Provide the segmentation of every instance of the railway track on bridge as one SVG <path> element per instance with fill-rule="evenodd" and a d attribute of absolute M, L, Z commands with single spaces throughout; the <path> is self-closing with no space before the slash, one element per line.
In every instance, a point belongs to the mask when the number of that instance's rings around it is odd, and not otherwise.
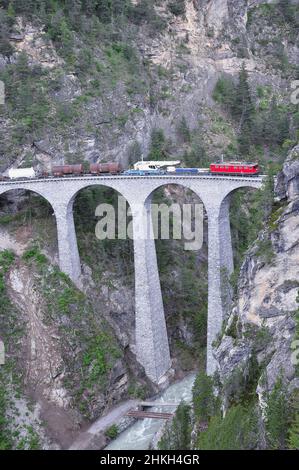
<path fill-rule="evenodd" d="M 140 182 L 147 180 L 175 181 L 174 184 L 178 184 L 178 181 L 191 180 L 199 181 L 197 180 L 228 181 L 237 181 L 244 182 L 242 181 L 261 182 L 267 175 L 261 175 L 258 177 L 223 176 L 199 175 L 185 175 L 187 176 L 179 175 L 166 175 L 144 176 L 129 176 L 125 175 L 111 176 L 88 176 L 74 177 L 56 177 L 24 179 L 19 179 L 0 182 L 0 186 L 17 186 L 23 183 L 29 184 L 40 183 L 65 182 L 87 181 L 85 182 L 116 181 L 128 180 L 130 181 L 135 180 Z M 165 184 L 171 184 L 170 182 Z"/>

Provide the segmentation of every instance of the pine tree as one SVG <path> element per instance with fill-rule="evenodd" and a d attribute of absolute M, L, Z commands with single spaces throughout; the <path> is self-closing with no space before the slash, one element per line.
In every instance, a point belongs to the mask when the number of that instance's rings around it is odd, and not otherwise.
<path fill-rule="evenodd" d="M 282 16 L 284 17 L 285 21 L 293 25 L 298 27 L 298 17 L 296 17 L 295 5 L 290 1 L 292 0 L 279 0 L 278 3 L 278 7 Z"/>
<path fill-rule="evenodd" d="M 211 377 L 207 376 L 205 372 L 200 372 L 197 377 L 194 384 L 193 389 L 193 400 L 194 412 L 197 419 L 201 422 L 208 422 L 211 417 L 215 414 L 215 399 L 213 391 L 213 380 Z"/>
<path fill-rule="evenodd" d="M 289 445 L 288 446 L 290 449 L 299 450 L 299 412 L 297 412 L 295 416 L 295 419 L 290 428 L 289 435 L 289 442 L 288 440 Z"/>
<path fill-rule="evenodd" d="M 213 93 L 213 99 L 217 102 L 221 103 L 228 107 L 229 111 L 233 111 L 232 110 L 234 104 L 235 94 L 235 86 L 232 80 L 225 76 L 221 76 L 223 77 L 219 78 L 215 86 Z"/>
<path fill-rule="evenodd" d="M 162 129 L 153 129 L 152 133 L 151 134 L 151 141 L 150 150 L 148 155 L 148 159 L 156 161 L 157 160 L 165 160 L 169 157 L 168 148 L 168 143 Z"/>
<path fill-rule="evenodd" d="M 288 442 L 288 448 L 294 450 L 299 450 L 299 390 L 297 389 L 293 391 L 291 398 L 291 406 L 290 406 L 292 413 L 292 417 L 289 431 Z M 299 299 L 299 298 L 297 298 L 297 303 Z"/>
<path fill-rule="evenodd" d="M 251 94 L 248 77 L 248 73 L 243 62 L 241 70 L 239 74 L 239 81 L 237 86 L 232 108 L 232 112 L 234 117 L 239 120 L 239 139 L 240 153 L 245 154 L 249 152 L 252 139 L 252 133 L 254 110 L 254 106 L 252 101 Z"/>
<path fill-rule="evenodd" d="M 112 18 L 112 1 L 110 0 L 98 0 L 96 8 L 96 12 L 101 22 L 106 23 L 107 23 L 111 22 Z"/>
<path fill-rule="evenodd" d="M 273 97 L 271 101 L 270 107 L 265 120 L 264 127 L 264 139 L 269 145 L 274 146 L 281 145 L 289 136 L 289 123 L 287 113 L 281 110 L 278 105 L 275 97 Z"/>
<path fill-rule="evenodd" d="M 176 1 L 171 1 L 168 3 L 168 7 L 171 12 L 172 13 L 177 16 L 184 15 L 186 12 L 186 7 L 185 0 L 174 0 Z"/>
<path fill-rule="evenodd" d="M 245 122 L 242 126 L 240 130 L 238 141 L 239 143 L 239 151 L 241 155 L 245 155 L 245 156 L 249 154 L 252 141 L 251 137 L 252 133 L 252 128 L 250 123 L 249 122 Z"/>
<path fill-rule="evenodd" d="M 207 429 L 198 435 L 197 448 L 201 450 L 238 450 L 255 449 L 257 445 L 259 433 L 258 426 L 258 417 L 255 405 L 247 407 L 241 405 L 237 405 L 229 408 L 224 418 L 220 416 L 214 416 L 211 420 Z"/>
<path fill-rule="evenodd" d="M 7 13 L 8 17 L 13 18 L 14 18 L 16 14 L 12 2 L 10 2 L 8 6 Z"/>
<path fill-rule="evenodd" d="M 5 10 L 0 9 L 0 54 L 4 55 L 5 56 L 9 56 L 13 53 L 13 49 L 9 41 L 9 35 L 10 27 L 12 22 L 12 18 L 6 14 Z"/>
<path fill-rule="evenodd" d="M 37 2 L 33 0 L 13 0 L 12 3 L 12 5 L 14 9 L 17 13 L 23 13 L 30 14 L 30 15 L 34 13 L 37 7 L 39 2 Z"/>
<path fill-rule="evenodd" d="M 190 449 L 191 437 L 191 425 L 190 410 L 190 406 L 183 402 L 181 402 L 176 412 L 175 417 L 173 421 L 173 428 L 175 439 L 175 450 L 185 450 Z"/>
<path fill-rule="evenodd" d="M 183 116 L 180 121 L 177 127 L 177 132 L 178 136 L 182 142 L 187 143 L 189 143 L 191 140 L 191 135 L 189 127 L 186 120 L 185 116 Z"/>
<path fill-rule="evenodd" d="M 273 449 L 284 449 L 286 446 L 289 423 L 288 423 L 290 411 L 290 407 L 288 403 L 287 391 L 282 379 L 282 377 L 279 377 L 272 391 L 267 398 L 267 403 L 265 421 L 269 447 Z"/>
<path fill-rule="evenodd" d="M 249 84 L 248 73 L 245 67 L 244 62 L 239 74 L 239 80 L 236 89 L 234 102 L 233 107 L 233 113 L 235 117 L 240 119 L 240 129 L 244 123 L 251 119 L 254 109 L 252 101 L 250 88 Z"/>
<path fill-rule="evenodd" d="M 163 436 L 158 445 L 159 449 L 164 450 L 186 450 L 190 449 L 191 441 L 191 425 L 190 406 L 184 402 L 181 402 L 176 411 L 175 416 L 170 426 L 166 430 Z"/>
<path fill-rule="evenodd" d="M 261 205 L 261 217 L 264 222 L 268 219 L 272 211 L 274 198 L 274 173 L 273 169 L 270 168 L 268 172 L 267 177 L 264 183 L 264 187 L 261 196 L 260 207 Z"/>
<path fill-rule="evenodd" d="M 82 4 L 81 0 L 66 0 L 65 3 L 65 10 L 67 13 L 70 19 L 71 24 L 74 28 L 79 29 L 81 25 L 81 18 Z"/>

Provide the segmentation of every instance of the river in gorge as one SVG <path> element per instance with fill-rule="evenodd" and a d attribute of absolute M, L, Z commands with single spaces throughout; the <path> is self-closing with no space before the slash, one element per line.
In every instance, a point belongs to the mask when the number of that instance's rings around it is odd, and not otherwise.
<path fill-rule="evenodd" d="M 122 433 L 105 448 L 108 450 L 148 450 L 155 435 L 162 427 L 165 422 L 164 420 L 152 419 L 147 418 L 137 421 Z M 192 398 L 192 389 L 196 375 L 192 374 L 186 377 L 182 380 L 175 383 L 170 386 L 157 398 L 151 401 L 159 403 L 163 402 L 179 404 L 182 401 L 191 402 Z M 150 411 L 161 411 L 174 412 L 176 407 L 154 407 L 150 408 Z"/>

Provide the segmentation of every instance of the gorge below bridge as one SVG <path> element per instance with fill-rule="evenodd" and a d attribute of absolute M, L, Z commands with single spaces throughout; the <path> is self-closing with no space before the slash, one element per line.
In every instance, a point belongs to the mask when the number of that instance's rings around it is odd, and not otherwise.
<path fill-rule="evenodd" d="M 11 190 L 26 190 L 34 192 L 46 199 L 51 206 L 56 218 L 60 269 L 69 276 L 76 285 L 80 285 L 81 267 L 73 215 L 73 206 L 76 195 L 83 189 L 93 186 L 100 185 L 116 190 L 126 199 L 131 209 L 133 229 L 135 279 L 135 331 L 137 359 L 144 368 L 147 375 L 153 382 L 159 384 L 171 368 L 171 361 L 158 268 L 151 214 L 151 199 L 155 190 L 167 185 L 178 185 L 194 192 L 202 201 L 208 217 L 208 314 L 207 337 L 207 374 L 212 375 L 218 366 L 212 352 L 212 344 L 221 329 L 224 316 L 224 310 L 222 294 L 222 271 L 226 270 L 229 275 L 233 272 L 233 257 L 229 216 L 230 200 L 232 193 L 241 188 L 261 189 L 265 176 L 252 177 L 208 175 L 184 176 L 170 175 L 148 176 L 86 176 L 6 181 L 0 182 L 0 196 Z M 145 237 L 137 236 L 142 226 L 147 228 Z"/>

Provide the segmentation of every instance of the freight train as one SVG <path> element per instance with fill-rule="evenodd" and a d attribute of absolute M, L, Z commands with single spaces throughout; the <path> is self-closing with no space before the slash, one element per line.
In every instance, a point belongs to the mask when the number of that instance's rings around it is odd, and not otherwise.
<path fill-rule="evenodd" d="M 21 179 L 44 178 L 52 178 L 50 177 L 60 178 L 73 176 L 99 176 L 112 175 L 141 176 L 172 175 L 181 176 L 188 175 L 192 176 L 201 175 L 212 175 L 249 176 L 256 176 L 261 172 L 258 163 L 250 163 L 233 161 L 229 162 L 212 163 L 209 168 L 190 168 L 178 167 L 181 161 L 143 161 L 135 163 L 133 169 L 123 170 L 120 164 L 116 162 L 90 164 L 87 169 L 83 163 L 71 165 L 54 165 L 50 171 L 45 171 L 37 172 L 32 168 L 21 168 L 9 170 L 8 176 L 0 175 L 0 181 Z"/>

